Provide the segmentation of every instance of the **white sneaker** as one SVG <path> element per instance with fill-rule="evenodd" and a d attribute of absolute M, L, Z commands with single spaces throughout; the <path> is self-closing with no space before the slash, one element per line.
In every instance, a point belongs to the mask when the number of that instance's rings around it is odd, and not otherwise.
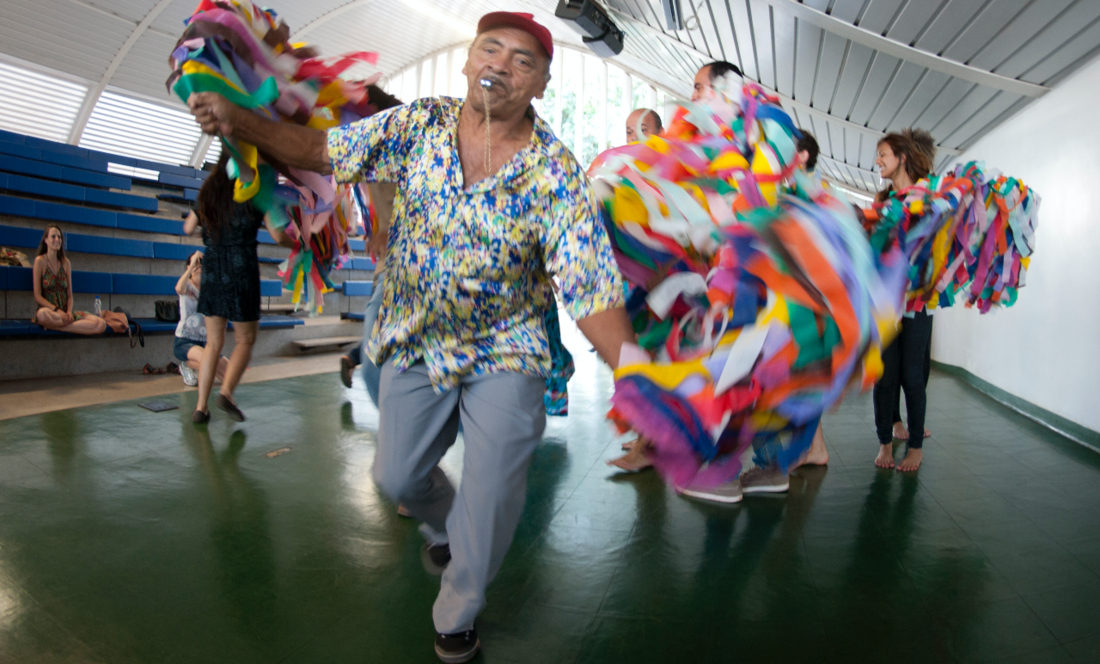
<path fill-rule="evenodd" d="M 197 375 L 195 371 L 191 369 L 185 364 L 181 364 L 179 368 L 183 381 L 186 386 L 197 386 Z"/>
<path fill-rule="evenodd" d="M 726 504 L 739 503 L 742 499 L 742 488 L 738 479 L 720 485 L 707 487 L 690 484 L 680 490 L 682 495 L 701 500 Z"/>
<path fill-rule="evenodd" d="M 789 490 L 789 476 L 781 472 L 777 465 L 767 467 L 754 467 L 744 472 L 739 478 L 743 492 L 747 494 L 758 493 L 781 493 Z"/>

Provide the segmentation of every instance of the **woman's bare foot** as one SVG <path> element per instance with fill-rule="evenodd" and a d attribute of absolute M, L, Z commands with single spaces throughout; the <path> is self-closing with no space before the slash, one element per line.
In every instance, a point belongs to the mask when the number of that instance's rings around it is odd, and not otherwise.
<path fill-rule="evenodd" d="M 897 464 L 897 470 L 903 472 L 910 472 L 918 470 L 922 461 L 922 449 L 909 449 L 904 459 Z"/>
<path fill-rule="evenodd" d="M 829 458 L 828 452 L 825 446 L 825 443 L 822 426 L 819 424 L 814 436 L 811 447 L 795 467 L 806 465 L 827 465 Z"/>
<path fill-rule="evenodd" d="M 875 460 L 875 465 L 881 468 L 890 469 L 895 467 L 893 452 L 892 443 L 880 444 L 880 451 Z"/>
<path fill-rule="evenodd" d="M 894 422 L 892 434 L 894 439 L 901 440 L 908 440 L 908 432 L 905 426 L 900 422 Z M 931 436 L 930 430 L 926 427 L 924 430 L 924 437 L 927 438 Z"/>
<path fill-rule="evenodd" d="M 607 462 L 608 465 L 616 467 L 627 472 L 636 472 L 652 466 L 652 461 L 647 454 L 648 444 L 640 444 L 640 442 L 635 444 L 629 452 L 622 456 Z"/>

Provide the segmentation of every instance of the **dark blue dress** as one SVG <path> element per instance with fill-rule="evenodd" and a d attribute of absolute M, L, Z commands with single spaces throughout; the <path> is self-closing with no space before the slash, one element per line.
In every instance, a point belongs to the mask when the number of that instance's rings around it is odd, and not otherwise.
<path fill-rule="evenodd" d="M 236 322 L 258 321 L 260 313 L 260 278 L 257 254 L 257 233 L 263 222 L 263 214 L 249 203 L 241 204 L 234 203 L 229 223 L 216 240 L 210 236 L 207 228 L 203 225 L 203 241 L 206 247 L 203 259 L 202 279 L 198 307 L 198 312 L 204 315 L 221 317 Z"/>

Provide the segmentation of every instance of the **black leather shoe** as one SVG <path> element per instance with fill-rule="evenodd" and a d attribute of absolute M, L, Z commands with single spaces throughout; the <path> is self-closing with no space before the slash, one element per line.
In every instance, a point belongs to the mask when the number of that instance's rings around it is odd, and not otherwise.
<path fill-rule="evenodd" d="M 471 661 L 477 654 L 480 648 L 480 642 L 475 628 L 467 631 L 451 634 L 438 634 L 435 643 L 435 651 L 439 659 L 446 664 L 460 664 Z"/>
<path fill-rule="evenodd" d="M 425 543 L 422 547 L 421 553 L 422 561 L 426 571 L 430 574 L 437 576 L 441 575 L 451 559 L 449 544 L 434 545 L 430 546 Z"/>
<path fill-rule="evenodd" d="M 243 413 L 230 399 L 223 395 L 219 395 L 217 402 L 217 406 L 222 410 L 226 412 L 231 419 L 237 422 L 241 422 L 245 421 L 245 417 Z"/>
<path fill-rule="evenodd" d="M 198 424 L 205 424 L 209 422 L 210 418 L 210 413 L 201 411 L 196 409 L 193 413 L 192 418 L 193 423 Z"/>

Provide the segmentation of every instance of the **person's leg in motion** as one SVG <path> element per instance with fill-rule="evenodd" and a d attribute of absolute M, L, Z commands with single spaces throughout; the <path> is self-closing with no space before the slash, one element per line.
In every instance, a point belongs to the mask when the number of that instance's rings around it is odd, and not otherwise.
<path fill-rule="evenodd" d="M 371 339 L 382 301 L 383 290 L 384 270 L 375 271 L 372 296 L 365 309 L 364 316 L 364 337 L 360 347 L 364 349 Z M 380 406 L 379 395 L 379 388 L 381 376 L 381 368 L 375 364 L 372 358 L 364 352 L 361 353 L 362 365 L 361 371 L 365 386 L 370 397 L 376 406 Z"/>
<path fill-rule="evenodd" d="M 421 522 L 421 530 L 429 548 L 442 547 L 449 542 L 446 520 L 455 496 L 454 488 L 438 464 L 457 436 L 459 389 L 449 390 L 441 394 L 435 392 L 428 375 L 427 366 L 421 362 L 400 373 L 394 368 L 392 361 L 387 361 L 382 368 L 379 410 L 380 422 L 377 446 L 372 469 L 373 479 L 387 497 L 404 505 L 412 515 Z"/>
<path fill-rule="evenodd" d="M 208 417 L 209 409 L 209 400 L 221 352 L 224 346 L 227 321 L 226 318 L 214 316 L 205 316 L 205 322 L 207 333 L 207 343 L 202 352 L 198 384 L 198 399 L 194 418 L 195 422 L 205 421 L 199 416 L 200 412 Z"/>
<path fill-rule="evenodd" d="M 527 471 L 532 455 L 544 431 L 546 420 L 543 397 L 545 386 L 543 379 L 514 373 L 498 373 L 467 378 L 463 382 L 460 407 L 465 443 L 463 477 L 454 507 L 447 520 L 452 559 L 443 576 L 441 590 L 433 609 L 434 628 L 441 635 L 462 635 L 474 630 L 476 618 L 485 605 L 485 589 L 495 576 L 512 542 L 525 503 Z M 476 632 L 472 632 L 471 648 L 476 653 Z M 444 655 L 440 651 L 442 636 L 437 641 L 437 654 Z"/>
<path fill-rule="evenodd" d="M 903 318 L 902 333 L 899 337 L 900 346 L 900 382 L 905 395 L 909 432 L 925 432 L 924 422 L 926 410 L 926 392 L 924 378 L 924 367 L 926 350 L 930 340 L 932 317 L 923 311 L 915 314 L 913 318 Z M 907 444 L 907 455 L 896 467 L 901 471 L 914 471 L 921 467 L 923 436 L 910 435 Z"/>
<path fill-rule="evenodd" d="M 897 400 L 896 395 L 898 380 L 900 354 L 899 349 L 900 335 L 882 352 L 883 374 L 873 388 L 873 398 L 876 432 L 880 448 L 875 460 L 875 465 L 882 468 L 894 468 L 894 462 L 892 442 L 893 438 L 892 425 L 893 410 Z"/>
<path fill-rule="evenodd" d="M 233 322 L 235 345 L 230 357 L 220 391 L 218 406 L 229 413 L 232 419 L 243 421 L 244 417 L 233 398 L 233 393 L 250 361 L 258 329 L 258 321 Z M 212 352 L 208 339 L 207 349 L 204 355 L 204 368 L 208 361 L 206 356 Z"/>
<path fill-rule="evenodd" d="M 203 346 L 193 345 L 188 350 L 186 365 L 193 370 L 199 373 L 201 366 L 202 358 L 204 354 L 204 350 Z M 215 375 L 218 380 L 224 380 L 225 373 L 228 367 L 228 359 L 219 355 L 215 370 Z"/>

